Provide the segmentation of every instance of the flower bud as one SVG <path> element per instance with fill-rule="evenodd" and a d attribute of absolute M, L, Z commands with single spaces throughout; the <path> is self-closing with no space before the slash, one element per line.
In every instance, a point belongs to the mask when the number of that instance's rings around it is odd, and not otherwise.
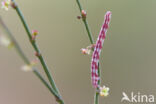
<path fill-rule="evenodd" d="M 86 16 L 87 14 L 85 10 L 82 10 L 81 13 L 83 19 L 86 19 Z"/>
<path fill-rule="evenodd" d="M 82 17 L 81 16 L 77 16 L 77 19 L 81 19 Z"/>
<path fill-rule="evenodd" d="M 14 9 L 18 8 L 17 7 L 17 4 L 16 3 L 12 1 L 11 3 L 11 7 Z"/>
<path fill-rule="evenodd" d="M 86 48 L 82 48 L 81 50 L 82 54 L 89 55 L 90 55 L 91 51 L 90 49 Z"/>
<path fill-rule="evenodd" d="M 35 51 L 35 56 L 38 57 L 40 56 L 40 53 L 36 52 Z"/>
<path fill-rule="evenodd" d="M 32 30 L 32 35 L 37 36 L 38 35 L 38 31 L 36 30 Z"/>

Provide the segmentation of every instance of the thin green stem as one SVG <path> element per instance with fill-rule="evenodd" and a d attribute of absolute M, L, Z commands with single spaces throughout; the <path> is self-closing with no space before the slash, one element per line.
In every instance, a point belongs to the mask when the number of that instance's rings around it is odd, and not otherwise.
<path fill-rule="evenodd" d="M 48 66 L 46 64 L 45 60 L 43 58 L 43 56 L 42 56 L 40 51 L 35 41 L 32 41 L 32 38 L 30 30 L 26 22 L 22 13 L 17 5 L 14 0 L 12 0 L 13 3 L 15 7 L 15 9 L 23 25 L 25 29 L 31 44 L 38 55 L 36 56 L 38 57 L 43 68 L 45 72 L 52 87 L 59 96 L 59 97 L 58 101 L 62 103 L 60 104 L 63 104 L 64 103 L 62 99 L 61 100 L 61 95 L 60 95 L 55 83 L 51 74 L 50 73 Z"/>
<path fill-rule="evenodd" d="M 99 99 L 98 101 L 99 97 L 99 92 L 96 92 L 95 96 L 94 97 L 94 104 L 99 104 Z"/>
<path fill-rule="evenodd" d="M 38 57 L 42 65 L 45 72 L 52 87 L 56 90 L 56 87 L 54 81 L 52 80 L 52 76 L 51 76 L 48 68 L 44 60 L 38 47 L 37 46 L 36 42 L 34 41 L 32 41 L 31 33 L 29 28 L 28 25 L 27 25 L 25 20 L 19 8 L 17 6 L 16 9 L 15 9 L 17 13 L 20 18 L 20 20 L 21 20 L 24 27 L 26 31 L 30 41 L 33 47 L 37 53 L 38 55 Z"/>
<path fill-rule="evenodd" d="M 54 89 L 51 88 L 51 87 L 45 80 L 38 71 L 37 69 L 33 68 L 33 71 L 38 78 L 43 82 L 41 83 L 45 83 L 44 84 L 49 90 L 56 98 L 59 98 L 58 94 L 56 93 Z"/>
<path fill-rule="evenodd" d="M 94 104 L 99 104 L 99 86 L 98 88 L 97 86 L 95 95 L 94 100 Z M 98 62 L 98 74 L 100 78 L 100 66 Z M 100 85 L 100 80 L 98 80 L 98 85 Z"/>
<path fill-rule="evenodd" d="M 9 39 L 12 41 L 17 53 L 18 53 L 21 58 L 21 60 L 22 58 L 24 62 L 29 65 L 30 63 L 30 62 L 24 53 L 16 40 L 13 35 L 5 24 L 1 18 L 0 16 L 0 23 L 3 28 L 5 31 Z M 56 98 L 59 98 L 58 94 L 55 92 L 55 90 L 51 88 L 51 87 L 47 82 L 42 76 L 37 69 L 33 67 L 33 71 L 34 73 L 41 81 L 49 90 Z"/>
<path fill-rule="evenodd" d="M 85 26 L 91 44 L 93 44 L 94 43 L 91 31 L 90 32 L 89 26 L 86 18 L 85 18 L 82 19 Z M 77 3 L 80 11 L 80 14 L 82 12 L 83 9 L 82 9 L 82 7 L 79 0 L 76 0 Z M 82 14 L 81 14 L 82 15 Z"/>
<path fill-rule="evenodd" d="M 92 34 L 89 28 L 88 23 L 86 19 L 87 18 L 82 18 L 82 20 L 85 26 L 86 30 L 88 34 L 89 39 L 91 44 L 94 44 L 93 37 L 92 39 Z M 99 104 L 99 88 L 96 88 L 96 92 L 94 96 L 94 104 Z M 76 0 L 77 3 L 80 11 L 80 14 L 82 10 L 83 10 L 79 0 Z M 98 72 L 100 78 L 100 66 L 98 62 Z M 98 85 L 100 85 L 100 79 L 98 82 Z M 82 15 L 83 14 L 81 14 L 81 15 Z"/>
<path fill-rule="evenodd" d="M 83 21 L 85 25 L 86 30 L 88 34 L 88 36 L 92 45 L 94 42 L 93 43 L 93 38 L 89 28 L 88 23 L 86 19 L 83 19 Z"/>

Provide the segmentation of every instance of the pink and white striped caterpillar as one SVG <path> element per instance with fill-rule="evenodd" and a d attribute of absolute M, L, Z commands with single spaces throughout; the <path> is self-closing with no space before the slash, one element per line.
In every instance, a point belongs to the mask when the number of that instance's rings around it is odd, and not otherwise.
<path fill-rule="evenodd" d="M 91 68 L 91 76 L 92 84 L 96 89 L 98 86 L 98 82 L 100 78 L 98 73 L 98 69 L 99 65 L 98 67 L 101 50 L 104 42 L 104 40 L 106 36 L 107 29 L 108 29 L 111 17 L 111 13 L 112 12 L 108 11 L 107 12 L 105 15 L 105 17 L 104 22 L 102 26 L 98 37 L 95 45 L 93 55 L 92 53 Z"/>

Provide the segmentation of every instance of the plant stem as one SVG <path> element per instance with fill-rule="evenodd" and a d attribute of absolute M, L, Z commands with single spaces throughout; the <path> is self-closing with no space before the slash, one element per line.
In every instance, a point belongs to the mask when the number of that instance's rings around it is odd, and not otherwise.
<path fill-rule="evenodd" d="M 30 30 L 26 22 L 22 13 L 17 5 L 14 0 L 12 0 L 12 2 L 15 7 L 14 8 L 16 11 L 25 29 L 31 44 L 38 55 L 37 56 L 40 61 L 41 64 L 45 72 L 52 87 L 59 96 L 59 99 L 56 99 L 63 104 L 64 103 L 62 99 L 61 100 L 61 95 L 60 95 L 58 90 L 53 79 L 51 74 L 50 73 L 48 66 L 46 64 L 45 60 L 43 58 L 43 56 L 42 56 L 40 51 L 35 41 L 32 40 L 32 38 Z"/>
<path fill-rule="evenodd" d="M 91 44 L 94 44 L 93 37 L 92 39 L 92 34 L 89 28 L 88 23 L 85 17 L 84 19 L 82 19 L 83 22 L 85 26 L 86 30 L 88 34 L 89 39 Z M 100 88 L 96 88 L 96 92 L 94 96 L 94 104 L 99 104 L 99 91 L 98 93 L 99 89 Z M 80 14 L 82 10 L 83 10 L 79 0 L 76 0 L 77 3 L 80 11 Z M 100 67 L 99 66 L 100 66 L 98 62 L 98 72 L 100 78 Z M 98 85 L 100 85 L 100 79 L 98 82 Z M 82 15 L 83 14 L 81 14 L 81 15 Z"/>
<path fill-rule="evenodd" d="M 85 26 L 91 44 L 93 44 L 94 43 L 91 31 L 90 32 L 89 26 L 87 21 L 86 18 L 82 19 L 83 22 Z M 76 0 L 77 3 L 80 11 L 80 14 L 82 12 L 83 9 L 82 8 L 81 4 L 81 5 L 79 0 Z M 82 15 L 82 14 L 81 14 Z"/>
<path fill-rule="evenodd" d="M 94 104 L 99 104 L 98 98 L 99 96 L 99 92 L 96 92 L 95 96 L 94 97 Z"/>
<path fill-rule="evenodd" d="M 24 53 L 16 40 L 13 35 L 3 21 L 1 17 L 0 18 L 0 23 L 4 29 L 5 31 L 6 33 L 7 31 L 8 38 L 12 41 L 17 53 L 18 53 L 21 58 L 22 60 L 23 58 L 23 60 L 28 66 L 30 63 L 30 62 Z M 59 98 L 58 94 L 56 93 L 54 89 L 51 88 L 51 87 L 47 82 L 42 76 L 37 69 L 33 67 L 33 71 L 34 73 L 41 81 L 49 90 L 56 98 Z"/>
<path fill-rule="evenodd" d="M 37 70 L 38 69 L 33 68 L 33 71 L 35 74 L 42 82 L 49 90 L 56 98 L 60 99 L 58 94 L 56 93 L 54 89 L 53 90 L 49 84 L 48 84 Z"/>
<path fill-rule="evenodd" d="M 97 86 L 95 95 L 94 100 L 94 104 L 99 104 L 99 86 L 98 88 Z M 98 62 L 98 74 L 100 78 L 100 66 Z M 100 85 L 100 80 L 98 80 L 98 85 Z"/>

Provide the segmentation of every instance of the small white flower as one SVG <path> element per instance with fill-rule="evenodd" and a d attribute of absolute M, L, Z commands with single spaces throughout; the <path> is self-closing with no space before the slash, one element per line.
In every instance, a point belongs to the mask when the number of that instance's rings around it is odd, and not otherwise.
<path fill-rule="evenodd" d="M 91 51 L 90 49 L 86 48 L 82 48 L 81 50 L 82 54 L 84 54 L 87 55 L 85 54 L 90 55 Z"/>
<path fill-rule="evenodd" d="M 2 2 L 2 8 L 8 11 L 9 8 L 11 3 L 11 0 L 5 0 L 3 1 Z"/>
<path fill-rule="evenodd" d="M 94 49 L 95 45 L 96 44 L 92 44 L 92 45 L 85 47 L 87 48 L 82 48 L 81 50 L 82 54 L 89 55 L 90 55 L 92 50 Z"/>
<path fill-rule="evenodd" d="M 26 72 L 32 71 L 32 66 L 30 65 L 24 65 L 24 67 L 23 65 L 21 69 Z"/>
<path fill-rule="evenodd" d="M 23 65 L 21 69 L 26 72 L 33 71 L 33 67 L 38 63 L 36 62 L 38 61 L 34 60 L 29 64 L 25 65 Z"/>
<path fill-rule="evenodd" d="M 10 48 L 12 45 L 13 47 L 13 44 L 10 40 L 10 39 L 2 35 L 0 37 L 0 44 L 3 46 Z"/>
<path fill-rule="evenodd" d="M 100 96 L 105 96 L 105 97 L 109 95 L 109 88 L 104 86 L 102 87 L 100 87 Z"/>

